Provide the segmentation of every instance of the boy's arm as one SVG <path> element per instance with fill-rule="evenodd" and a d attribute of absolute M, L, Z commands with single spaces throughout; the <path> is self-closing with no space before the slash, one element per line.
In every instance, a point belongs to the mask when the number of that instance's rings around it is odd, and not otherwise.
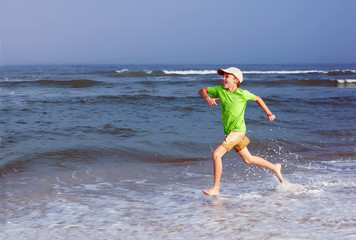
<path fill-rule="evenodd" d="M 209 106 L 215 106 L 217 105 L 216 101 L 220 99 L 218 98 L 212 98 L 208 95 L 207 88 L 202 88 L 204 89 L 200 89 L 199 92 L 200 96 L 204 99 L 205 99 Z"/>
<path fill-rule="evenodd" d="M 262 99 L 258 96 L 257 95 L 253 101 L 254 101 L 264 110 L 267 115 L 270 122 L 274 121 L 276 117 L 269 109 Z"/>

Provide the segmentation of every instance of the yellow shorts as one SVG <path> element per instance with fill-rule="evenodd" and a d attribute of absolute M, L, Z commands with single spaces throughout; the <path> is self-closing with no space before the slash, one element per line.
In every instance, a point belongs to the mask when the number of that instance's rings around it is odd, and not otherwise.
<path fill-rule="evenodd" d="M 229 151 L 233 148 L 238 152 L 244 149 L 250 142 L 250 140 L 245 136 L 245 132 L 241 132 L 231 131 L 225 138 L 223 142 L 220 144 L 228 151 Z"/>

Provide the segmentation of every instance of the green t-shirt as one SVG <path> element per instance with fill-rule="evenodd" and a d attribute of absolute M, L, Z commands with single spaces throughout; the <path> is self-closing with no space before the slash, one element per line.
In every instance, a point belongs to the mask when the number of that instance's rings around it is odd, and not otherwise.
<path fill-rule="evenodd" d="M 207 90 L 210 96 L 215 98 L 219 98 L 221 105 L 221 110 L 222 120 L 224 131 L 227 136 L 231 131 L 246 132 L 246 127 L 244 119 L 244 114 L 246 106 L 247 101 L 255 100 L 256 95 L 252 94 L 248 90 L 244 90 L 239 88 L 234 92 L 231 93 L 225 89 L 221 85 L 213 87 L 208 87 Z"/>

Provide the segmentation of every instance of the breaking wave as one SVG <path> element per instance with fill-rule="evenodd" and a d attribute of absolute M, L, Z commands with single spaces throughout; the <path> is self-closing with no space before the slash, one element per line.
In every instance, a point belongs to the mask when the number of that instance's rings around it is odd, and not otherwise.
<path fill-rule="evenodd" d="M 115 70 L 116 74 L 107 76 L 112 77 L 129 77 L 127 76 L 136 77 L 156 76 L 177 75 L 210 75 L 217 74 L 217 70 L 130 70 L 125 68 L 120 70 Z M 293 75 L 306 74 L 324 74 L 329 76 L 348 75 L 356 75 L 356 70 L 277 70 L 279 71 L 273 70 L 268 70 L 264 71 L 243 71 L 244 74 L 267 74 L 286 75 L 295 74 Z"/>

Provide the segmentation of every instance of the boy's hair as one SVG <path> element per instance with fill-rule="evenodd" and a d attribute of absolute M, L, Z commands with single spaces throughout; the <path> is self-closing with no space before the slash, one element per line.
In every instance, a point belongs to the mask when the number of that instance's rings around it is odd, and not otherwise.
<path fill-rule="evenodd" d="M 239 82 L 238 87 L 243 81 L 243 75 L 241 70 L 237 68 L 233 67 L 229 67 L 231 68 L 223 69 L 218 69 L 217 72 L 219 75 L 223 75 L 225 73 L 233 74 L 235 77 L 239 79 Z"/>

